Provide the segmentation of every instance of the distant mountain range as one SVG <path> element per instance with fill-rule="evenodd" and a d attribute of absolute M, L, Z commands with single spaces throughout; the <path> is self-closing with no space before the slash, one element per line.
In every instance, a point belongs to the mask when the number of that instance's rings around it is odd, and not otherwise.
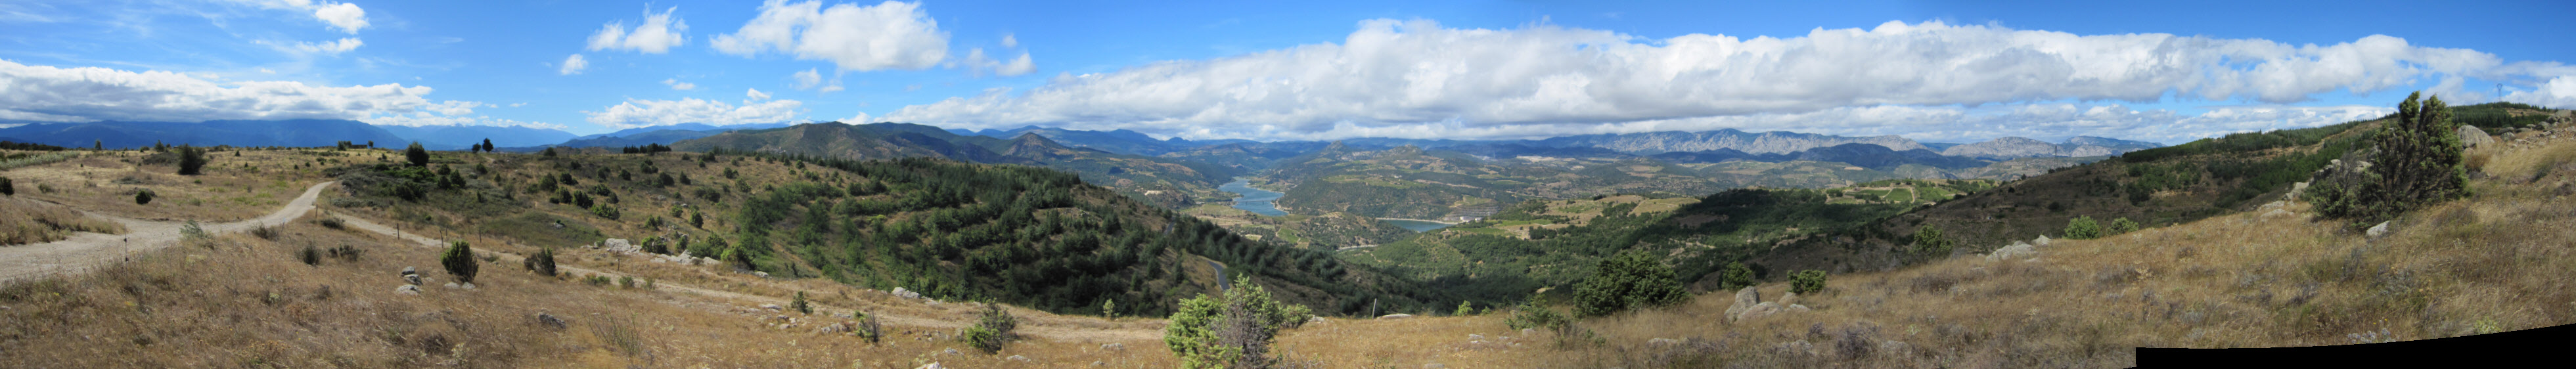
<path fill-rule="evenodd" d="M 408 141 L 418 141 L 429 150 L 464 150 L 488 139 L 497 147 L 539 146 L 559 143 L 575 138 L 573 134 L 559 130 L 512 126 L 403 126 L 381 125 L 377 127 Z"/>
<path fill-rule="evenodd" d="M 216 146 L 331 146 L 340 141 L 363 143 L 373 141 L 380 145 L 406 145 L 411 141 L 377 126 L 351 120 L 270 120 L 266 121 L 208 121 L 199 123 L 106 121 L 81 123 L 33 124 L 0 129 L 0 140 L 37 143 L 69 147 L 91 147 L 98 144 L 111 149 L 150 146 L 154 144 Z"/>
<path fill-rule="evenodd" d="M 1166 207 L 1181 207 L 1203 199 L 1221 199 L 1225 195 L 1214 187 L 1249 169 L 1191 160 L 1154 157 L 1065 145 L 1036 132 L 1029 132 L 1007 139 L 978 135 L 963 135 L 933 126 L 899 123 L 851 124 L 828 122 L 767 129 L 730 131 L 671 144 L 679 151 L 706 151 L 717 149 L 796 154 L 859 160 L 929 157 L 981 163 L 1041 166 L 1080 174 L 1084 179 Z"/>

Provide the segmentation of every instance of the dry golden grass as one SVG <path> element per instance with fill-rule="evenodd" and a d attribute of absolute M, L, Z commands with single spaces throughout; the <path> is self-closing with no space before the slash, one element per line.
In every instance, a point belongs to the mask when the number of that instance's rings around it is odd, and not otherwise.
<path fill-rule="evenodd" d="M 89 232 L 113 234 L 120 234 L 126 231 L 125 227 L 113 221 L 92 217 L 64 207 L 11 197 L 0 199 L 0 214 L 8 214 L 0 217 L 0 245 L 16 245 L 49 242 L 65 239 L 75 232 Z"/>
<path fill-rule="evenodd" d="M 374 162 L 379 151 L 354 150 L 338 152 L 328 149 L 291 149 L 283 150 L 250 150 L 210 152 L 203 176 L 177 176 L 175 164 L 138 165 L 152 154 L 132 151 L 110 151 L 88 152 L 76 159 L 9 170 L 3 174 L 15 180 L 21 197 L 58 203 L 103 214 L 142 219 L 192 219 L 208 222 L 236 221 L 264 215 L 300 195 L 311 184 L 324 180 L 317 159 Z M 157 196 L 149 205 L 134 204 L 134 194 L 141 189 L 151 189 Z"/>
<path fill-rule="evenodd" d="M 244 235 L 225 235 L 209 246 L 162 249 L 89 274 L 12 283 L 0 288 L 0 361 L 28 367 L 406 367 L 429 366 L 528 367 L 831 367 L 908 368 L 935 361 L 953 367 L 1073 367 L 1097 361 L 1114 368 L 1160 368 L 1174 363 L 1153 339 L 1097 339 L 1030 334 L 994 355 L 982 355 L 948 338 L 950 329 L 887 322 L 887 341 L 873 345 L 854 337 L 813 333 L 815 322 L 841 322 L 825 315 L 849 312 L 826 304 L 815 316 L 746 307 L 756 304 L 673 291 L 590 286 L 564 277 L 544 279 L 503 260 L 483 265 L 475 291 L 426 286 L 422 295 L 394 294 L 402 266 L 420 267 L 436 286 L 451 278 L 436 266 L 436 249 L 361 231 L 335 230 L 300 222 L 280 226 L 277 242 Z M 1034 325 L 1059 329 L 1159 329 L 1152 321 L 1103 322 L 1095 319 L 1057 317 L 1016 310 Z M 326 258 L 317 266 L 302 265 L 293 255 L 305 245 L 329 248 L 349 244 L 365 251 L 355 260 Z M 547 328 L 534 319 L 541 311 L 570 321 L 566 329 Z M 776 316 L 796 318 L 801 324 L 784 330 L 770 326 Z M 916 310 L 967 310 L 963 303 Z M 1104 343 L 1124 344 L 1125 350 L 1103 350 Z M 1034 359 L 1025 362 L 1006 359 L 1014 354 Z M 826 290 L 821 297 L 847 293 Z M 952 347 L 966 354 L 944 354 Z"/>

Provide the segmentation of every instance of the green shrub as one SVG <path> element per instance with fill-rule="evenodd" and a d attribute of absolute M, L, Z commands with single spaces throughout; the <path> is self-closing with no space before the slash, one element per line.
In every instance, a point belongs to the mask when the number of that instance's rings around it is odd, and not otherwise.
<path fill-rule="evenodd" d="M 1722 272 L 1720 282 L 1722 290 L 1731 291 L 1755 285 L 1755 272 L 1746 264 L 1738 262 L 1728 264 Z"/>
<path fill-rule="evenodd" d="M 965 328 L 961 335 L 961 339 L 971 346 L 990 354 L 997 353 L 1011 339 L 1017 324 L 1017 318 L 996 304 L 988 302 L 983 304 L 985 309 L 980 313 L 976 324 Z"/>
<path fill-rule="evenodd" d="M 311 245 L 307 245 L 298 252 L 298 259 L 302 262 L 309 265 L 319 265 L 321 258 L 321 249 Z"/>
<path fill-rule="evenodd" d="M 2095 239 L 2103 236 L 2103 231 L 2101 226 L 2093 219 L 2088 216 L 2079 216 L 2070 220 L 2064 231 L 2064 237 L 2070 239 Z"/>
<path fill-rule="evenodd" d="M 1827 281 L 1827 273 L 1821 270 L 1802 270 L 1791 275 L 1791 292 L 1804 294 L 1818 292 L 1825 288 Z"/>
<path fill-rule="evenodd" d="M 2403 213 L 2431 204 L 2467 196 L 2464 146 L 2457 134 L 2458 123 L 2451 120 L 2451 109 L 2438 97 L 2428 98 L 2418 105 L 2419 91 L 2400 103 L 2399 112 L 2372 137 L 2371 165 L 2364 171 L 2345 171 L 2317 180 L 2302 197 L 2309 199 L 2319 214 L 2331 218 L 2352 220 L 2356 226 L 2392 219 Z"/>
<path fill-rule="evenodd" d="M 2140 229 L 2139 224 L 2124 217 L 2115 219 L 2111 221 L 2107 229 L 2107 235 L 2116 235 L 2134 232 Z"/>
<path fill-rule="evenodd" d="M 539 275 L 551 277 L 556 275 L 557 269 L 554 253 L 551 248 L 541 248 L 539 251 L 523 259 L 523 263 L 526 269 L 534 272 Z"/>
<path fill-rule="evenodd" d="M 134 200 L 137 205 L 147 205 L 155 198 L 156 194 L 152 191 L 148 189 L 140 189 L 135 195 Z"/>
<path fill-rule="evenodd" d="M 621 212 L 616 208 L 607 204 L 596 204 L 589 209 L 591 213 L 604 219 L 616 220 L 620 218 Z"/>
<path fill-rule="evenodd" d="M 854 311 L 855 318 L 857 321 L 852 330 L 853 334 L 873 344 L 880 342 L 883 336 L 882 324 L 879 318 L 874 314 L 864 312 Z"/>
<path fill-rule="evenodd" d="M 803 291 L 798 291 L 793 296 L 789 304 L 789 308 L 804 314 L 812 314 L 812 309 L 808 301 L 806 295 Z"/>
<path fill-rule="evenodd" d="M 425 167 L 429 162 L 429 156 L 426 150 L 417 142 L 412 142 L 405 150 L 405 155 L 408 163 L 416 167 Z"/>
<path fill-rule="evenodd" d="M 617 278 L 617 284 L 620 288 L 627 289 L 631 289 L 636 287 L 635 279 L 631 276 L 621 276 Z"/>
<path fill-rule="evenodd" d="M 1955 246 L 1956 241 L 1945 236 L 1943 231 L 1936 226 L 1926 225 L 1919 228 L 1912 238 L 1911 243 L 1916 253 L 1936 258 L 1949 256 Z"/>
<path fill-rule="evenodd" d="M 202 174 L 202 168 L 207 164 L 208 160 L 204 149 L 198 148 L 191 146 L 181 146 L 178 152 L 179 158 L 177 174 L 184 175 L 198 175 Z"/>
<path fill-rule="evenodd" d="M 1452 316 L 1470 316 L 1475 315 L 1475 311 L 1471 305 L 1471 302 L 1463 301 L 1453 312 Z"/>
<path fill-rule="evenodd" d="M 1515 330 L 1524 329 L 1558 329 L 1571 323 L 1571 318 L 1564 314 L 1546 306 L 1543 295 L 1533 294 L 1529 299 L 1515 309 L 1514 314 L 1506 320 L 1507 327 Z"/>
<path fill-rule="evenodd" d="M 1171 316 L 1165 330 L 1164 342 L 1182 362 L 1182 368 L 1227 368 L 1264 367 L 1275 359 L 1266 354 L 1277 331 L 1297 327 L 1312 316 L 1305 307 L 1277 302 L 1261 287 L 1248 277 L 1237 277 L 1222 299 L 1201 295 L 1180 302 L 1180 307 Z"/>
<path fill-rule="evenodd" d="M 0 177 L 0 196 L 14 196 L 14 181 L 7 177 Z"/>
<path fill-rule="evenodd" d="M 1686 300 L 1688 296 L 1672 269 L 1645 252 L 1631 250 L 1600 261 L 1593 274 L 1577 284 L 1575 294 L 1577 315 L 1586 317 L 1603 316 L 1631 309 L 1672 305 Z"/>
<path fill-rule="evenodd" d="M 441 263 L 447 271 L 462 282 L 471 283 L 474 279 L 479 267 L 468 242 L 460 240 L 452 241 L 450 246 L 441 256 Z"/>

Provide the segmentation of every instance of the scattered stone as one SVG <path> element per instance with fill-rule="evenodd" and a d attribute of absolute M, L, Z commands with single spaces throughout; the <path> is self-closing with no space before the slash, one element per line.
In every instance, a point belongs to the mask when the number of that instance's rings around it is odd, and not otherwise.
<path fill-rule="evenodd" d="M 408 285 L 420 285 L 425 283 L 422 277 L 416 274 L 407 274 L 402 277 Z"/>
<path fill-rule="evenodd" d="M 943 366 L 936 362 L 933 362 L 917 368 L 918 369 L 943 369 Z M 949 351 L 954 352 L 954 350 L 952 349 Z"/>
<path fill-rule="evenodd" d="M 599 248 L 614 254 L 623 255 L 641 252 L 640 246 L 632 244 L 629 240 L 611 238 L 601 242 Z"/>
<path fill-rule="evenodd" d="M 2040 235 L 2030 243 L 2034 246 L 2049 246 L 2052 240 L 2044 235 Z"/>
<path fill-rule="evenodd" d="M 2484 131 L 2474 126 L 2464 124 L 2459 126 L 2457 133 L 2460 140 L 2464 145 L 2464 148 L 2472 148 L 2495 143 L 2495 139 Z"/>
<path fill-rule="evenodd" d="M 1467 336 L 1469 340 L 1481 340 L 1485 339 L 1485 336 L 1478 334 L 1469 334 Z"/>
<path fill-rule="evenodd" d="M 1680 343 L 1678 340 L 1669 338 L 1654 338 L 1647 341 L 1648 345 L 1658 346 L 1675 345 Z"/>
<path fill-rule="evenodd" d="M 777 311 L 782 309 L 781 305 L 773 304 L 763 304 L 759 306 L 759 308 L 767 310 Z"/>
<path fill-rule="evenodd" d="M 1320 316 L 1310 316 L 1306 323 L 1312 324 L 1315 323 L 1322 323 L 1326 322 L 1326 319 Z"/>
<path fill-rule="evenodd" d="M 1740 321 L 1750 319 L 1755 319 L 1769 316 L 1777 313 L 1783 308 L 1775 302 L 1762 302 L 1747 308 L 1738 315 L 1734 316 L 1731 320 Z"/>
<path fill-rule="evenodd" d="M 1427 369 L 1444 369 L 1446 365 L 1435 363 L 1427 363 L 1422 366 L 1422 368 Z"/>
<path fill-rule="evenodd" d="M 400 274 L 406 276 L 413 275 L 417 274 L 415 267 L 407 266 L 401 270 Z"/>
<path fill-rule="evenodd" d="M 1091 364 L 1093 366 L 1106 366 L 1105 362 L 1101 361 L 1096 361 Z"/>
<path fill-rule="evenodd" d="M 478 288 L 476 284 L 469 282 L 460 284 L 460 288 L 466 290 L 474 290 Z"/>
<path fill-rule="evenodd" d="M 1397 320 L 1410 318 L 1413 316 L 1409 314 L 1390 314 L 1377 318 L 1383 320 Z"/>
<path fill-rule="evenodd" d="M 417 285 L 408 285 L 408 284 L 396 288 L 395 292 L 399 294 L 414 295 L 422 294 L 421 293 Z"/>
<path fill-rule="evenodd" d="M 568 326 L 568 322 L 556 316 L 546 313 L 540 313 L 535 315 L 535 319 L 542 325 L 548 327 L 556 329 L 563 329 Z"/>
<path fill-rule="evenodd" d="M 2385 221 L 2370 228 L 2366 231 L 2366 235 L 2370 238 L 2375 239 L 2383 237 L 2390 231 L 2389 229 L 2390 223 Z"/>
<path fill-rule="evenodd" d="M 1988 254 L 1986 258 L 1989 262 L 2015 258 L 2023 256 L 2034 256 L 2038 254 L 2034 246 L 2027 243 L 2016 241 L 2014 244 L 1998 249 Z"/>
<path fill-rule="evenodd" d="M 2279 209 L 2272 209 L 2262 214 L 2261 217 L 2268 218 L 2273 218 L 2293 215 L 2292 213 L 2284 209 Z"/>
<path fill-rule="evenodd" d="M 461 289 L 460 285 L 454 282 L 444 283 L 443 287 L 451 289 Z"/>
<path fill-rule="evenodd" d="M 1800 312 L 1804 312 L 1811 311 L 1811 309 L 1803 305 L 1796 305 L 1792 304 L 1784 311 Z"/>
<path fill-rule="evenodd" d="M 1019 355 L 1013 355 L 1006 358 L 1008 360 L 1026 362 L 1031 360 L 1026 357 Z"/>
<path fill-rule="evenodd" d="M 1107 351 L 1123 351 L 1124 345 L 1120 343 L 1109 343 L 1107 344 L 1100 345 L 1100 349 Z"/>
<path fill-rule="evenodd" d="M 760 277 L 766 278 L 770 276 L 770 274 L 764 271 L 755 271 L 751 273 Z"/>
<path fill-rule="evenodd" d="M 917 292 L 908 290 L 902 287 L 897 287 L 890 292 L 893 296 L 909 299 L 919 299 L 921 295 Z"/>
<path fill-rule="evenodd" d="M 1735 295 L 1733 303 L 1727 311 L 1725 316 L 1732 320 L 1735 316 L 1740 316 L 1743 311 L 1760 302 L 1758 296 L 1758 292 L 1755 287 L 1746 287 L 1741 289 Z"/>
<path fill-rule="evenodd" d="M 953 348 L 948 348 L 943 351 L 944 354 L 949 355 L 962 355 L 959 351 Z"/>

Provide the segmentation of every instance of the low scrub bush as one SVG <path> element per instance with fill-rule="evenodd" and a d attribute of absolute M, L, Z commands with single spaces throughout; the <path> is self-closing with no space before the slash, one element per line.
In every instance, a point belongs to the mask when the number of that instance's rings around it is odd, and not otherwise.
<path fill-rule="evenodd" d="M 148 205 L 157 196 L 154 192 L 148 189 L 142 189 L 137 191 L 134 197 L 134 200 L 137 205 Z"/>
<path fill-rule="evenodd" d="M 317 219 L 315 223 L 323 227 L 336 230 L 345 230 L 346 226 L 345 221 L 336 217 Z"/>
<path fill-rule="evenodd" d="M 523 267 L 528 270 L 532 271 L 539 275 L 551 277 L 556 275 L 557 269 L 554 252 L 552 248 L 541 248 L 539 251 L 523 259 Z"/>
<path fill-rule="evenodd" d="M 275 226 L 261 226 L 250 229 L 249 233 L 256 237 L 260 238 L 264 240 L 275 241 L 280 236 L 280 232 Z"/>
<path fill-rule="evenodd" d="M 1571 323 L 1571 317 L 1546 306 L 1543 295 L 1532 294 L 1529 299 L 1515 309 L 1514 314 L 1506 320 L 1506 325 L 1513 330 L 1525 329 L 1558 329 Z"/>
<path fill-rule="evenodd" d="M 317 265 L 321 262 L 322 251 L 316 247 L 311 245 L 307 245 L 297 252 L 300 261 L 308 265 Z"/>
<path fill-rule="evenodd" d="M 1181 368 L 1254 368 L 1267 367 L 1278 359 L 1268 355 L 1269 347 L 1278 331 L 1297 327 L 1312 316 L 1305 307 L 1285 304 L 1273 300 L 1267 292 L 1248 277 L 1238 277 L 1222 299 L 1203 295 L 1181 301 L 1179 310 L 1172 314 L 1165 329 L 1164 340 L 1167 346 L 1181 361 Z"/>
<path fill-rule="evenodd" d="M 1821 270 L 1802 270 L 1791 275 L 1791 292 L 1803 294 L 1818 292 L 1825 288 L 1827 281 L 1827 273 Z"/>
<path fill-rule="evenodd" d="M 998 353 L 1008 341 L 1012 339 L 1018 322 L 1017 318 L 996 304 L 988 302 L 983 304 L 985 309 L 979 314 L 976 325 L 964 328 L 960 335 L 961 339 L 971 346 L 988 354 Z M 803 303 L 801 291 L 797 303 Z"/>
<path fill-rule="evenodd" d="M 450 247 L 445 250 L 440 259 L 443 267 L 462 282 L 471 283 L 479 269 L 471 248 L 468 242 L 459 240 L 460 241 L 452 241 Z"/>
<path fill-rule="evenodd" d="M 856 323 L 852 330 L 855 335 L 867 341 L 872 344 L 879 343 L 883 337 L 882 323 L 877 315 L 864 312 L 854 312 Z"/>
<path fill-rule="evenodd" d="M 1600 261 L 1593 275 L 1586 278 L 1575 287 L 1576 315 L 1590 317 L 1607 315 L 1632 309 L 1667 306 L 1682 302 L 1688 298 L 1673 270 L 1654 257 L 1642 251 L 1629 251 Z"/>
<path fill-rule="evenodd" d="M 2068 222 L 2063 234 L 2065 238 L 2082 240 L 2087 239 L 2096 239 L 2103 236 L 2103 230 L 2099 223 L 2089 216 L 2078 216 Z"/>

